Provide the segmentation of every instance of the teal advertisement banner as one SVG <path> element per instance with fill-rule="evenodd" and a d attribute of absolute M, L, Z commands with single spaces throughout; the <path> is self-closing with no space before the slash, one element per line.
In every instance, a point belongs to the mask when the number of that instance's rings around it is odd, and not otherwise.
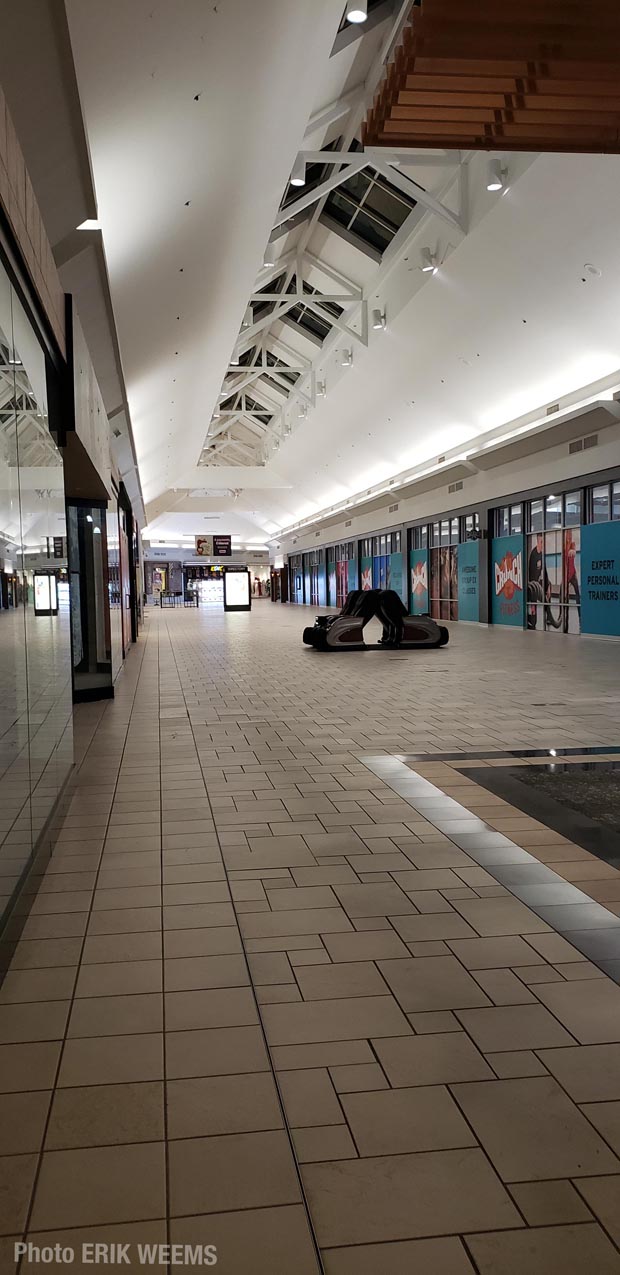
<path fill-rule="evenodd" d="M 358 589 L 357 568 L 357 559 L 350 559 L 347 564 L 348 571 L 347 588 L 348 592 Z"/>
<path fill-rule="evenodd" d="M 493 623 L 523 628 L 525 619 L 524 562 L 524 535 L 495 538 L 492 542 L 491 563 L 491 618 Z"/>
<path fill-rule="evenodd" d="M 361 562 L 361 590 L 371 590 L 373 586 L 372 572 L 373 574 L 373 561 L 372 557 L 362 557 Z"/>
<path fill-rule="evenodd" d="M 326 568 L 324 564 L 319 564 L 318 569 L 318 605 L 322 606 L 326 605 Z"/>
<path fill-rule="evenodd" d="M 419 615 L 429 613 L 429 591 L 428 582 L 429 578 L 428 549 L 415 549 L 409 551 L 410 595 L 410 614 Z"/>
<path fill-rule="evenodd" d="M 581 632 L 609 636 L 620 636 L 620 521 L 581 526 Z"/>
<path fill-rule="evenodd" d="M 480 564 L 479 541 L 465 541 L 458 545 L 457 553 L 458 575 L 458 617 L 460 621 L 479 622 L 480 578 Z"/>
<path fill-rule="evenodd" d="M 402 600 L 406 602 L 406 582 L 403 577 L 403 556 L 401 552 L 395 552 L 390 555 L 388 559 L 388 578 L 387 587 L 395 591 Z"/>

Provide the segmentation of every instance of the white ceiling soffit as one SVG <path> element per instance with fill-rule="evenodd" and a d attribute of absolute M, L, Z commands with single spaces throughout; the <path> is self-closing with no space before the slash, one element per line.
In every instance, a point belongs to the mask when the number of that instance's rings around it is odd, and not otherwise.
<path fill-rule="evenodd" d="M 342 0 L 266 0 L 250 5 L 244 0 L 185 0 L 182 6 L 148 0 L 66 0 L 70 30 L 89 141 L 142 480 L 147 501 L 174 484 L 176 475 L 196 463 L 276 211 L 314 103 L 317 75 L 329 57 L 342 12 Z"/>
<path fill-rule="evenodd" d="M 145 513 L 127 403 L 123 373 L 103 247 L 100 232 L 78 232 L 77 227 L 87 219 L 97 219 L 97 205 L 65 11 L 57 0 L 20 0 L 20 4 L 3 6 L 0 48 L 0 76 L 44 221 L 64 289 L 73 296 L 108 416 L 116 418 L 112 431 L 112 451 L 132 500 L 132 507 L 140 525 L 144 525 Z M 23 51 L 28 49 L 28 78 L 24 80 Z"/>

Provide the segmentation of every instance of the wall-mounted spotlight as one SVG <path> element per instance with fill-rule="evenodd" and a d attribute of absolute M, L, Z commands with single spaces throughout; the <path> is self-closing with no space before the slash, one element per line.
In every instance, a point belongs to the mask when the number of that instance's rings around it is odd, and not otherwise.
<path fill-rule="evenodd" d="M 248 305 L 241 326 L 242 330 L 246 330 L 252 325 L 253 321 L 253 311 L 251 305 Z"/>
<path fill-rule="evenodd" d="M 98 526 L 93 526 L 93 534 L 100 535 L 101 535 L 101 528 Z"/>
<path fill-rule="evenodd" d="M 421 270 L 425 273 L 437 273 L 438 267 L 436 254 L 429 248 L 427 247 L 422 249 L 421 256 Z"/>
<path fill-rule="evenodd" d="M 234 353 L 231 356 L 230 362 L 231 366 L 238 367 L 240 364 L 240 359 L 238 354 Z"/>
<path fill-rule="evenodd" d="M 267 268 L 275 266 L 275 246 L 274 241 L 271 236 L 269 239 L 264 253 L 263 266 Z"/>
<path fill-rule="evenodd" d="M 298 419 L 302 420 L 306 418 L 307 414 L 307 409 L 306 404 L 300 403 L 298 407 Z"/>
<path fill-rule="evenodd" d="M 286 421 L 284 425 L 284 432 L 285 436 L 290 436 L 292 432 L 292 427 L 290 422 Z"/>
<path fill-rule="evenodd" d="M 341 365 L 344 367 L 351 367 L 353 360 L 353 355 L 351 350 L 343 350 L 341 357 Z"/>
<path fill-rule="evenodd" d="M 380 309 L 373 309 L 372 314 L 372 328 L 375 330 L 385 330 L 386 326 L 386 316 L 385 311 L 381 311 Z"/>
<path fill-rule="evenodd" d="M 220 419 L 220 414 L 219 407 L 216 407 L 213 413 L 212 417 L 212 421 L 215 421 Z"/>
<path fill-rule="evenodd" d="M 367 20 L 368 14 L 368 0 L 349 0 L 346 10 L 346 18 L 348 22 L 355 24 L 363 23 Z"/>
<path fill-rule="evenodd" d="M 316 391 L 318 397 L 322 398 L 326 398 L 326 384 L 325 380 L 320 380 L 322 381 L 317 381 Z"/>
<path fill-rule="evenodd" d="M 293 186 L 301 187 L 306 184 L 306 165 L 303 153 L 299 152 L 297 156 L 292 171 L 290 181 Z"/>
<path fill-rule="evenodd" d="M 505 188 L 505 180 L 507 173 L 507 168 L 503 166 L 501 160 L 494 158 L 489 161 L 487 176 L 487 190 L 493 192 L 501 190 Z"/>

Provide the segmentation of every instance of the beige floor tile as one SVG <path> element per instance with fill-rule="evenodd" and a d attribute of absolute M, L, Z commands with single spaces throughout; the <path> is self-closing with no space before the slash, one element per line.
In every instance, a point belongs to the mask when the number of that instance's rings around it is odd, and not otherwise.
<path fill-rule="evenodd" d="M 593 1224 L 572 1226 L 543 1227 L 528 1231 L 468 1236 L 467 1242 L 481 1275 L 521 1275 L 525 1269 L 529 1275 L 549 1275 L 549 1272 L 561 1271 L 563 1275 L 585 1275 L 590 1271 L 596 1271 L 597 1275 L 617 1275 L 620 1270 L 620 1256 L 600 1227 Z"/>
<path fill-rule="evenodd" d="M 464 1010 L 457 1011 L 457 1016 L 484 1054 L 492 1051 L 553 1048 L 574 1043 L 571 1037 L 551 1014 L 541 1005 L 526 1005 Z"/>
<path fill-rule="evenodd" d="M 589 981 L 585 983 L 545 984 L 536 986 L 536 995 L 582 1044 L 591 1044 L 603 1042 L 620 1042 L 620 986 L 609 979 Z"/>
<path fill-rule="evenodd" d="M 415 1271 L 426 1272 L 430 1275 L 472 1275 L 473 1267 L 460 1240 L 453 1237 L 406 1241 L 377 1245 L 367 1245 L 326 1250 L 324 1254 L 326 1275 L 376 1275 L 380 1271 L 386 1275 L 411 1275 Z"/>
<path fill-rule="evenodd" d="M 357 1151 L 347 1125 L 343 1123 L 324 1126 L 305 1127 L 291 1130 L 297 1159 L 300 1164 L 336 1160 L 352 1159 L 357 1158 Z"/>
<path fill-rule="evenodd" d="M 492 1073 L 485 1060 L 465 1033 L 461 1031 L 447 1034 L 388 1038 L 373 1041 L 373 1046 L 391 1084 L 396 1087 L 419 1085 L 423 1086 L 449 1084 L 459 1081 L 491 1079 Z"/>
<path fill-rule="evenodd" d="M 102 1085 L 60 1089 L 55 1094 L 46 1137 L 46 1150 L 67 1149 L 121 1143 L 136 1143 L 146 1141 L 161 1141 L 164 1136 L 164 1109 L 163 1084 L 156 1082 Z"/>
<path fill-rule="evenodd" d="M 483 1152 L 475 1148 L 331 1162 L 304 1166 L 303 1176 L 311 1212 L 320 1243 L 325 1248 L 471 1231 L 482 1228 L 520 1226 L 520 1218 L 507 1193 L 492 1170 Z"/>
<path fill-rule="evenodd" d="M 134 1145 L 100 1147 L 77 1150 L 50 1151 L 44 1154 L 34 1199 L 30 1226 L 32 1230 L 158 1218 L 165 1212 L 165 1172 L 164 1143 L 153 1142 Z"/>
<path fill-rule="evenodd" d="M 172 1139 L 188 1138 L 278 1129 L 284 1124 L 274 1083 L 270 1074 L 264 1073 L 203 1077 L 188 1079 L 169 1080 L 167 1087 L 168 1136 Z"/>
<path fill-rule="evenodd" d="M 24 1090 L 27 1085 L 28 1091 L 51 1089 L 53 1085 L 61 1049 L 61 1040 L 22 1044 L 18 1043 L 0 1046 L 0 1093 L 14 1093 Z"/>
<path fill-rule="evenodd" d="M 267 882 L 267 893 L 270 905 L 273 910 L 281 911 L 287 909 L 319 909 L 339 906 L 337 897 L 329 885 L 301 887 L 289 887 L 281 888 L 274 890 Z"/>
<path fill-rule="evenodd" d="M 289 909 L 276 912 L 246 914 L 239 918 L 240 931 L 245 939 L 308 934 L 327 934 L 353 930 L 346 913 L 339 907 L 335 906 L 316 909 Z"/>
<path fill-rule="evenodd" d="M 284 1275 L 293 1272 L 297 1275 L 319 1275 L 318 1263 L 304 1208 L 294 1204 L 283 1207 L 270 1207 L 184 1218 L 173 1218 L 171 1224 L 171 1242 L 198 1245 L 205 1243 L 205 1235 L 215 1244 L 218 1254 L 218 1261 L 227 1275 L 247 1275 L 250 1254 L 252 1275 Z"/>
<path fill-rule="evenodd" d="M 620 1246 L 620 1175 L 575 1179 L 575 1184 L 588 1205 L 607 1231 L 616 1245 Z"/>
<path fill-rule="evenodd" d="M 164 981 L 167 992 L 195 989 L 244 987 L 250 982 L 244 956 L 240 954 L 182 958 L 164 961 Z"/>
<path fill-rule="evenodd" d="M 0 1004 L 13 1004 L 65 1000 L 71 997 L 75 980 L 75 967 L 50 968 L 21 970 L 17 969 L 9 969 L 0 986 Z"/>
<path fill-rule="evenodd" d="M 279 953 L 256 953 L 249 956 L 249 963 L 252 981 L 255 986 L 263 986 L 267 984 L 281 985 L 288 982 L 294 983 L 294 976 L 286 953 Z"/>
<path fill-rule="evenodd" d="M 111 1035 L 161 1031 L 163 1024 L 163 998 L 160 993 L 137 995 L 99 996 L 74 1000 L 67 1033 L 69 1038 L 86 1037 L 102 1037 Z M 87 968 L 111 968 L 107 966 Z"/>
<path fill-rule="evenodd" d="M 171 1217 L 226 1210 L 247 1209 L 300 1202 L 300 1191 L 287 1135 L 282 1130 L 188 1139 L 171 1142 L 169 1151 L 170 1203 Z"/>
<path fill-rule="evenodd" d="M 124 1035 L 67 1040 L 64 1050 L 58 1083 L 60 1087 L 81 1086 L 157 1080 L 163 1078 L 163 1038 L 161 1034 L 145 1034 L 134 1036 Z"/>
<path fill-rule="evenodd" d="M 309 1044 L 334 1040 L 353 1040 L 373 1036 L 407 1035 L 411 1033 L 411 1027 L 391 996 L 358 997 L 345 1000 L 304 1002 L 297 1004 L 266 1006 L 262 1016 L 270 1046 L 293 1044 Z"/>
<path fill-rule="evenodd" d="M 527 1222 L 532 1227 L 592 1220 L 592 1214 L 570 1181 L 557 1181 L 521 1183 L 510 1186 L 511 1193 Z"/>
<path fill-rule="evenodd" d="M 157 993 L 162 990 L 162 968 L 161 961 L 150 959 L 89 965 L 82 966 L 78 977 L 75 994 L 76 998 L 112 997 L 117 995 Z"/>
<path fill-rule="evenodd" d="M 25 1225 L 29 1203 L 34 1182 L 38 1159 L 37 1155 L 21 1154 L 0 1156 L 0 1198 L 2 1205 L 0 1212 L 0 1234 L 21 1236 Z"/>
<path fill-rule="evenodd" d="M 339 1094 L 365 1092 L 384 1089 L 388 1088 L 388 1082 L 384 1073 L 378 1063 L 360 1064 L 362 1065 L 335 1066 L 330 1068 L 330 1075 L 335 1088 Z"/>
<path fill-rule="evenodd" d="M 255 1003 L 250 988 L 237 988 L 214 989 L 172 992 L 165 995 L 166 1031 L 177 1031 L 221 1027 L 254 1025 L 258 1020 Z"/>
<path fill-rule="evenodd" d="M 620 1044 L 603 1044 L 597 1045 L 545 1050 L 540 1052 L 541 1061 L 577 1103 L 620 1100 Z"/>
<path fill-rule="evenodd" d="M 25 940 L 19 942 L 14 952 L 10 963 L 13 970 L 22 969 L 39 969 L 50 967 L 74 966 L 78 963 L 82 944 L 80 937 L 55 939 Z"/>
<path fill-rule="evenodd" d="M 24 1153 L 39 1152 L 42 1143 L 44 1130 L 51 1099 L 51 1091 L 42 1091 L 35 1092 L 2 1094 L 0 1098 L 0 1156 L 8 1156 Z"/>
<path fill-rule="evenodd" d="M 324 934 L 323 942 L 333 962 L 367 961 L 409 956 L 408 949 L 399 937 L 389 928 L 384 931 L 377 929 L 367 930 L 361 933 L 333 934 Z"/>
<path fill-rule="evenodd" d="M 165 930 L 188 929 L 194 929 L 213 926 L 232 926 L 235 922 L 235 916 L 232 904 L 225 902 L 214 903 L 166 905 L 163 909 L 163 924 Z"/>
<path fill-rule="evenodd" d="M 109 935 L 91 935 L 86 938 L 82 958 L 82 966 L 91 964 L 161 960 L 162 952 L 162 935 L 154 930 L 133 934 Z"/>
<path fill-rule="evenodd" d="M 276 1070 L 291 1070 L 299 1068 L 326 1067 L 372 1063 L 376 1060 L 367 1040 L 357 1040 L 337 1041 L 313 1044 L 277 1046 L 272 1049 L 272 1059 Z"/>
<path fill-rule="evenodd" d="M 386 983 L 373 962 L 341 962 L 339 963 L 298 968 L 296 975 L 304 1000 L 318 1000 L 359 996 L 370 996 L 385 995 L 387 991 Z"/>
<path fill-rule="evenodd" d="M 165 959 L 185 958 L 203 956 L 234 954 L 242 951 L 240 935 L 236 926 L 180 930 L 168 930 L 163 934 Z"/>
<path fill-rule="evenodd" d="M 599 1132 L 616 1154 L 620 1156 L 620 1101 L 614 1102 L 590 1103 L 582 1105 L 581 1109 L 583 1113 Z"/>
<path fill-rule="evenodd" d="M 476 932 L 457 912 L 409 916 L 394 916 L 392 920 L 394 927 L 400 936 L 407 941 L 413 941 L 417 942 L 442 939 L 448 940 L 453 939 L 476 937 Z"/>
<path fill-rule="evenodd" d="M 536 1180 L 620 1171 L 620 1163 L 551 1076 L 453 1085 L 452 1092 L 504 1181 Z"/>
<path fill-rule="evenodd" d="M 378 962 L 382 974 L 403 1009 L 410 1012 L 451 1009 L 489 1005 L 489 999 L 454 956 L 439 956 L 383 961 Z"/>
<path fill-rule="evenodd" d="M 476 980 L 489 998 L 496 1005 L 503 1005 L 535 1003 L 536 998 L 513 972 L 507 969 L 477 971 L 474 976 Z M 536 971 L 540 967 L 533 967 Z"/>
<path fill-rule="evenodd" d="M 495 1053 L 487 1053 L 486 1058 L 499 1079 L 506 1079 L 549 1074 L 545 1066 L 536 1054 L 530 1050 L 517 1050 Z M 562 1053 L 561 1049 L 553 1052 Z"/>
<path fill-rule="evenodd" d="M 55 1039 L 63 1036 L 69 1011 L 69 1001 L 57 1000 L 50 1002 L 32 1002 L 21 1004 L 6 1004 L 0 1006 L 0 1044 L 35 1042 Z"/>
<path fill-rule="evenodd" d="M 327 1070 L 322 1068 L 305 1069 L 278 1072 L 278 1080 L 286 1112 L 288 1124 L 292 1127 L 299 1128 L 344 1123 L 344 1117 L 342 1108 Z"/>
<path fill-rule="evenodd" d="M 536 938 L 536 949 L 540 947 L 539 940 L 559 937 L 554 935 L 531 935 L 531 942 L 517 936 L 503 936 L 492 938 L 474 938 L 463 940 L 448 940 L 448 945 L 462 963 L 470 970 L 533 965 L 538 964 L 544 965 L 547 958 L 535 949 L 533 943 Z"/>
<path fill-rule="evenodd" d="M 175 1032 L 167 1032 L 165 1040 L 166 1052 L 166 1068 L 168 1079 L 213 1075 L 232 1075 L 244 1072 L 263 1072 L 269 1070 L 269 1062 L 260 1028 L 256 1025 Z"/>
<path fill-rule="evenodd" d="M 548 932 L 550 927 L 527 907 L 512 897 L 501 897 L 488 899 L 455 901 L 455 907 L 476 931 L 483 937 L 489 937 L 507 935 L 521 935 L 533 933 Z"/>
<path fill-rule="evenodd" d="M 406 1152 L 418 1152 L 477 1145 L 476 1140 L 446 1088 L 441 1086 L 420 1086 L 415 1088 L 390 1089 L 382 1091 L 344 1095 L 341 1099 L 348 1123 L 361 1156 L 391 1155 Z"/>

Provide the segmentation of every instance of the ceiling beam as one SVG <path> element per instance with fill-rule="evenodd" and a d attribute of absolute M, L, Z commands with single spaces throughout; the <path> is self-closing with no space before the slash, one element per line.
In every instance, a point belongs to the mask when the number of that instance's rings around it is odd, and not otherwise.
<path fill-rule="evenodd" d="M 324 181 L 297 200 L 280 210 L 274 224 L 274 229 L 290 220 L 325 197 L 334 189 L 365 167 L 367 162 L 363 155 L 355 161 L 349 164 L 340 171 Z"/>

